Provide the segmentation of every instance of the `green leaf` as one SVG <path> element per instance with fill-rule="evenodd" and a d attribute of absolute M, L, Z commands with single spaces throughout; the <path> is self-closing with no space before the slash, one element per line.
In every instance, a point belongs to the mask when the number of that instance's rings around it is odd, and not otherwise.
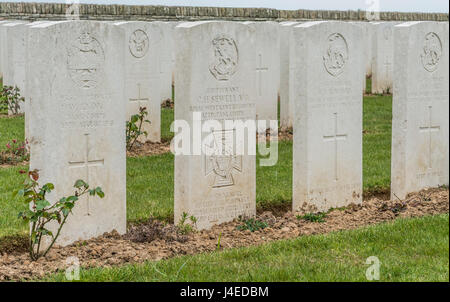
<path fill-rule="evenodd" d="M 68 203 L 69 202 L 74 202 L 78 200 L 79 198 L 76 196 L 70 196 L 66 199 Z"/>
<path fill-rule="evenodd" d="M 97 194 L 100 198 L 103 198 L 105 195 L 106 194 L 102 191 L 101 187 L 98 187 L 95 189 Z"/>
<path fill-rule="evenodd" d="M 46 200 L 40 200 L 36 202 L 36 210 L 38 210 L 38 211 L 42 210 L 46 207 L 50 205 L 50 203 Z"/>
<path fill-rule="evenodd" d="M 62 210 L 61 210 L 63 214 L 65 217 L 68 216 L 69 212 L 70 214 L 70 209 L 66 208 L 62 208 Z"/>
<path fill-rule="evenodd" d="M 87 184 L 83 181 L 83 180 L 79 179 L 75 182 L 74 186 L 75 188 L 79 188 L 86 187 Z"/>

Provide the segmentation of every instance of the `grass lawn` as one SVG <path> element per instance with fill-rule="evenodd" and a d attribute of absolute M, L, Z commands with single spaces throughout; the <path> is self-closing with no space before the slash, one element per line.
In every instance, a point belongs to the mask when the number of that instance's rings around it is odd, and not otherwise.
<path fill-rule="evenodd" d="M 377 256 L 380 262 L 380 281 L 449 281 L 449 215 L 443 215 L 409 219 L 400 219 L 393 222 L 370 226 L 362 229 L 332 233 L 324 235 L 306 236 L 291 240 L 279 241 L 256 247 L 243 248 L 190 256 L 184 256 L 156 262 L 151 262 L 104 269 L 98 268 L 80 271 L 80 281 L 244 281 L 248 282 L 257 281 L 366 281 L 365 273 L 369 265 L 364 263 L 369 256 Z M 45 281 L 66 281 L 63 274 L 49 276 Z"/>
<path fill-rule="evenodd" d="M 164 219 L 171 219 L 173 212 L 173 192 L 174 188 L 173 179 L 173 155 L 171 153 L 161 155 L 127 159 L 127 215 L 128 221 L 137 221 L 151 217 L 156 217 Z M 389 189 L 390 179 L 390 150 L 391 128 L 391 97 L 385 96 L 364 97 L 364 163 L 364 190 L 385 191 Z M 278 165 L 270 167 L 261 167 L 257 164 L 257 203 L 282 203 L 291 201 L 292 189 L 292 141 L 281 141 L 279 145 Z M 7 235 L 22 234 L 27 233 L 27 226 L 17 219 L 17 213 L 26 207 L 18 198 L 11 200 L 11 192 L 20 186 L 22 176 L 17 173 L 23 167 L 0 168 L 0 238 Z M 0 139 L 0 150 L 4 150 L 6 142 L 14 138 L 23 139 L 23 117 L 9 118 L 2 117 L 0 121 L 1 132 Z M 169 140 L 173 135 L 169 129 L 174 116 L 172 109 L 162 109 L 162 140 Z"/>

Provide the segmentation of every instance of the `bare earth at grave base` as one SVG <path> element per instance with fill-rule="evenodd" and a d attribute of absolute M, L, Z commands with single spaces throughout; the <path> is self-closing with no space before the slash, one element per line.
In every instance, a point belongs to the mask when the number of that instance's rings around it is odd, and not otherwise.
<path fill-rule="evenodd" d="M 159 260 L 181 255 L 215 251 L 220 233 L 221 235 L 221 249 L 234 248 L 262 244 L 275 240 L 294 238 L 301 236 L 326 233 L 341 230 L 353 229 L 376 223 L 391 221 L 397 218 L 415 217 L 440 214 L 449 212 L 449 193 L 448 188 L 433 188 L 411 194 L 404 200 L 382 200 L 374 197 L 364 201 L 362 205 L 351 205 L 347 208 L 334 210 L 328 213 L 323 223 L 312 222 L 297 218 L 295 213 L 287 212 L 277 217 L 270 212 L 262 212 L 256 218 L 267 223 L 268 227 L 262 230 L 253 232 L 236 230 L 236 226 L 243 224 L 237 220 L 216 226 L 209 230 L 190 233 L 186 235 L 181 234 L 176 226 L 152 220 L 142 224 L 131 226 L 126 235 L 121 236 L 114 232 L 88 241 L 79 242 L 63 248 L 55 247 L 46 258 L 42 258 L 35 262 L 30 261 L 27 252 L 23 250 L 12 254 L 0 251 L 0 280 L 36 279 L 46 274 L 65 270 L 66 266 L 65 261 L 67 257 L 74 256 L 79 257 L 82 267 L 105 267 L 142 262 L 146 260 Z"/>

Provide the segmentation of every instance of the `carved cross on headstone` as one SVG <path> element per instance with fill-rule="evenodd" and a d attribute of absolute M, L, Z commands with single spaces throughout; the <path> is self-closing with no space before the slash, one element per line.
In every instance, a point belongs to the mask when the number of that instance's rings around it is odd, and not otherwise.
<path fill-rule="evenodd" d="M 432 132 L 436 132 L 440 131 L 440 126 L 436 125 L 432 125 L 432 106 L 428 106 L 428 122 L 426 126 L 423 126 L 419 127 L 419 132 L 424 133 L 428 133 L 428 153 L 429 151 L 428 158 L 428 168 L 431 169 L 432 167 L 432 161 L 431 157 L 432 151 Z"/>
<path fill-rule="evenodd" d="M 256 71 L 258 75 L 258 96 L 262 96 L 262 84 L 263 86 L 262 80 L 263 72 L 267 72 L 268 71 L 268 67 L 264 67 L 263 64 L 262 54 L 259 54 L 258 57 L 258 66 L 256 67 Z"/>
<path fill-rule="evenodd" d="M 347 139 L 347 134 L 343 134 L 338 132 L 338 114 L 334 112 L 334 133 L 331 135 L 327 135 L 323 136 L 323 140 L 326 142 L 334 142 L 334 169 L 335 179 L 337 182 L 338 178 L 338 167 L 337 169 L 338 163 L 338 141 L 342 141 Z"/>
<path fill-rule="evenodd" d="M 69 168 L 81 168 L 85 169 L 85 173 L 86 173 L 85 177 L 87 183 L 90 184 L 90 173 L 89 169 L 90 167 L 94 167 L 103 166 L 104 164 L 104 159 L 89 159 L 89 134 L 85 134 L 85 151 L 83 160 L 79 161 L 69 161 Z M 88 195 L 87 193 L 87 211 L 86 215 L 90 215 L 89 193 Z"/>
<path fill-rule="evenodd" d="M 147 107 L 147 104 L 145 103 L 149 102 L 149 98 L 143 97 L 141 95 L 141 84 L 139 83 L 137 84 L 138 88 L 138 97 L 136 98 L 130 98 L 130 102 L 137 102 L 140 108 L 141 107 Z M 144 105 L 141 104 L 144 103 Z"/>

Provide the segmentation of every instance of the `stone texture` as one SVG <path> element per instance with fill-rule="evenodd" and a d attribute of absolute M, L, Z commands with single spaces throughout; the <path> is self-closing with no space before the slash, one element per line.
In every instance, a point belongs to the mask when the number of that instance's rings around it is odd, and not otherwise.
<path fill-rule="evenodd" d="M 290 86 L 295 106 L 293 164 L 293 211 L 297 210 L 305 204 L 312 205 L 318 211 L 325 211 L 329 209 L 362 202 L 362 98 L 360 69 L 363 63 L 362 40 L 362 29 L 352 23 L 319 21 L 306 23 L 293 27 L 291 38 L 291 61 Z"/>
<path fill-rule="evenodd" d="M 280 48 L 279 25 L 275 22 L 243 22 L 254 30 L 256 45 L 256 83 L 256 110 L 257 120 L 266 120 L 266 128 L 269 128 L 269 121 L 278 119 L 277 113 L 278 109 L 278 95 L 280 79 Z"/>
<path fill-rule="evenodd" d="M 280 87 L 279 91 L 280 101 L 280 126 L 283 128 L 291 128 L 293 125 L 293 120 L 294 108 L 293 104 L 290 100 L 289 91 L 289 81 L 290 57 L 289 53 L 290 45 L 290 36 L 292 31 L 292 27 L 301 24 L 300 22 L 281 22 L 279 34 L 280 34 Z"/>
<path fill-rule="evenodd" d="M 0 23 L 0 78 L 3 78 L 3 62 L 2 64 L 3 58 L 3 50 L 6 44 L 5 42 L 6 40 L 5 33 L 3 25 L 8 24 L 6 23 L 14 22 L 11 20 L 1 20 Z"/>
<path fill-rule="evenodd" d="M 1 61 L 0 65 L 3 81 L 3 85 L 14 85 L 13 80 L 11 72 L 12 72 L 10 67 L 13 66 L 7 62 L 9 62 L 8 54 L 9 55 L 8 49 L 12 49 L 8 45 L 12 39 L 8 34 L 11 30 L 12 27 L 20 26 L 26 23 L 22 21 L 17 21 L 13 20 L 13 21 L 0 24 L 0 42 L 1 40 L 0 49 L 0 61 Z"/>
<path fill-rule="evenodd" d="M 127 119 L 129 120 L 131 116 L 138 113 L 140 107 L 146 107 L 148 112 L 147 118 L 151 123 L 144 123 L 142 130 L 148 132 L 147 136 L 141 136 L 138 140 L 143 141 L 149 140 L 155 142 L 160 142 L 160 136 L 161 110 L 160 101 L 161 97 L 160 74 L 160 55 L 162 48 L 162 33 L 159 27 L 153 23 L 137 21 L 131 22 L 118 22 L 114 24 L 125 30 L 125 100 L 127 108 Z"/>
<path fill-rule="evenodd" d="M 5 26 L 7 42 L 6 47 L 6 51 L 5 74 L 4 81 L 5 85 L 15 86 L 14 87 L 19 87 L 21 96 L 24 96 L 25 90 L 25 42 L 26 32 L 27 28 L 26 23 L 18 23 L 13 26 Z M 25 103 L 21 103 L 19 111 L 20 113 L 24 113 L 26 100 Z"/>
<path fill-rule="evenodd" d="M 174 50 L 174 29 L 178 22 L 152 22 L 153 25 L 158 27 L 161 32 L 161 55 L 159 63 L 160 79 L 160 91 L 161 93 L 160 97 L 161 103 L 168 99 L 172 99 L 172 89 L 174 70 L 175 59 Z"/>
<path fill-rule="evenodd" d="M 183 120 L 189 125 L 193 133 L 198 133 L 196 124 L 215 121 L 224 128 L 206 129 L 202 136 L 201 144 L 192 139 L 183 140 L 182 144 L 189 144 L 191 151 L 187 155 L 175 154 L 175 221 L 179 221 L 183 212 L 198 218 L 197 227 L 203 229 L 226 221 L 230 221 L 239 216 L 252 216 L 256 213 L 255 190 L 255 155 L 248 152 L 246 140 L 238 140 L 237 148 L 243 147 L 244 153 L 239 153 L 229 148 L 229 143 L 238 132 L 235 127 L 226 125 L 225 120 L 239 121 L 254 120 L 256 116 L 255 99 L 255 58 L 254 35 L 249 27 L 241 23 L 221 22 L 193 22 L 180 24 L 176 29 L 176 79 L 175 120 Z M 253 136 L 257 128 L 245 131 Z M 199 112 L 202 114 L 194 120 L 193 112 Z M 174 141 L 175 147 L 180 145 L 176 137 Z M 199 147 L 203 147 L 205 152 L 200 152 Z"/>
<path fill-rule="evenodd" d="M 393 27 L 398 23 L 392 22 L 375 22 L 371 24 L 374 25 L 372 39 L 372 93 L 378 94 L 387 93 L 392 93 L 393 79 L 393 48 L 394 44 L 393 39 Z"/>
<path fill-rule="evenodd" d="M 28 50 L 28 31 L 29 27 L 30 27 L 45 23 L 50 21 L 38 21 L 25 24 L 25 30 L 23 40 L 23 68 L 23 85 L 21 88 L 21 95 L 24 97 L 25 101 L 23 105 L 24 113 L 25 138 L 27 139 L 29 138 L 30 124 L 29 114 L 26 112 L 29 112 L 29 108 L 31 100 L 31 97 L 27 91 L 27 83 L 26 79 L 27 67 L 27 63 L 25 60 L 27 56 Z"/>
<path fill-rule="evenodd" d="M 371 74 L 371 61 L 370 57 L 371 55 L 371 51 L 369 51 L 371 47 L 371 41 L 369 41 L 370 37 L 369 32 L 370 32 L 369 27 L 370 24 L 366 22 L 350 22 L 360 27 L 363 33 L 361 43 L 362 43 L 363 59 L 363 63 L 361 67 L 362 68 L 361 75 L 363 79 L 362 84 L 362 90 L 364 94 L 366 90 L 366 77 Z"/>
<path fill-rule="evenodd" d="M 407 193 L 418 191 L 423 188 L 449 184 L 449 59 L 449 28 L 448 23 L 425 22 L 410 22 L 395 26 L 394 31 L 395 46 L 394 51 L 394 84 L 393 107 L 391 187 L 392 198 L 404 198 Z"/>
<path fill-rule="evenodd" d="M 195 7 L 179 6 L 154 6 L 142 5 L 138 6 L 122 5 L 108 5 L 80 4 L 80 17 L 84 19 L 109 20 L 118 19 L 143 20 L 209 20 L 213 19 L 232 20 L 242 21 L 250 19 L 257 20 L 284 20 L 291 19 L 295 20 L 310 19 L 361 20 L 366 20 L 366 11 L 353 11 L 299 10 L 280 10 L 268 8 Z M 67 5 L 56 3 L 0 3 L 0 17 L 29 19 L 32 18 L 39 18 L 59 20 L 65 19 L 65 9 Z M 383 20 L 393 20 L 404 21 L 421 20 L 448 21 L 448 13 L 421 13 L 381 12 L 379 17 Z"/>
<path fill-rule="evenodd" d="M 116 229 L 120 233 L 126 232 L 126 168 L 125 145 L 125 121 L 126 105 L 124 101 L 124 30 L 111 24 L 91 21 L 72 21 L 68 22 L 46 23 L 30 27 L 28 33 L 28 64 L 27 81 L 28 93 L 34 97 L 30 107 L 30 115 L 32 130 L 30 140 L 31 154 L 30 169 L 39 169 L 41 175 L 40 184 L 51 182 L 55 184 L 55 189 L 48 199 L 53 202 L 62 197 L 73 194 L 73 185 L 77 179 L 83 179 L 92 186 L 101 186 L 105 193 L 105 198 L 82 197 L 70 216 L 57 242 L 61 245 L 67 245 L 77 240 L 88 239 Z M 51 229 L 55 230 L 55 225 L 51 225 Z"/>

